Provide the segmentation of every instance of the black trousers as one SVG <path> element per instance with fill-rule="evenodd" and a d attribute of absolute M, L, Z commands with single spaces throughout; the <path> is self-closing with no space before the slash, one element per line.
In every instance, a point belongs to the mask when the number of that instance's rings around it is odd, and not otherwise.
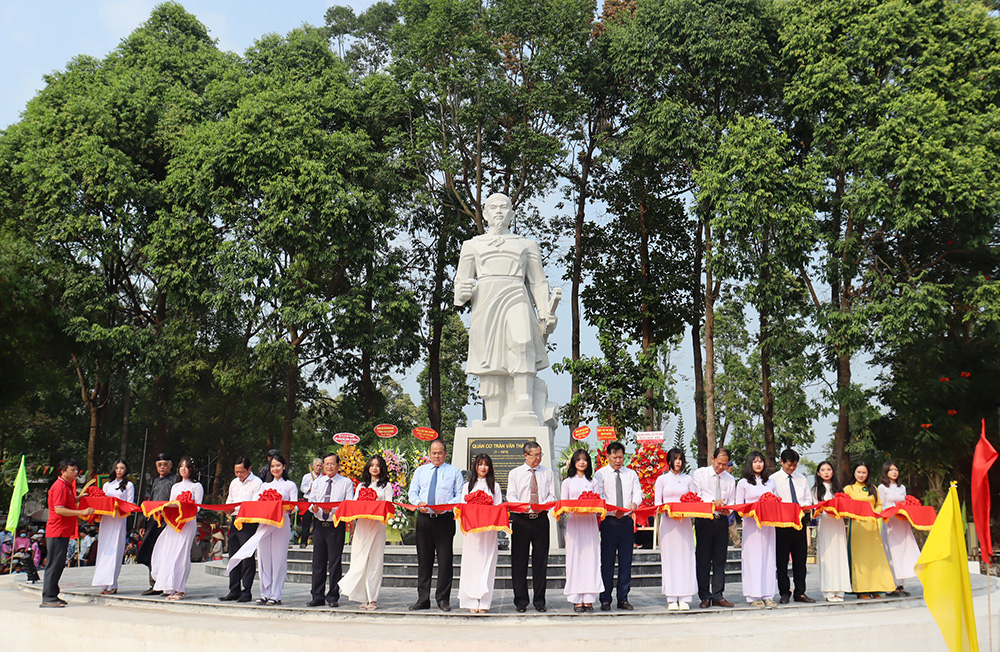
<path fill-rule="evenodd" d="M 66 561 L 69 543 L 69 537 L 47 537 L 46 541 L 48 554 L 43 583 L 43 602 L 53 602 L 58 599 L 59 591 L 59 581 L 66 566 Z"/>
<path fill-rule="evenodd" d="M 711 600 L 715 601 L 723 599 L 723 592 L 725 584 L 725 570 L 729 537 L 729 518 L 724 516 L 720 518 L 706 519 L 701 518 L 695 519 L 696 547 L 696 573 L 700 600 Z"/>
<path fill-rule="evenodd" d="M 233 596 L 243 594 L 250 595 L 256 574 L 255 554 L 248 558 L 241 561 L 229 576 L 229 594 Z M 228 543 L 230 556 L 236 553 L 256 532 L 258 524 L 244 524 L 242 530 L 237 530 L 234 525 L 230 525 Z"/>
<path fill-rule="evenodd" d="M 431 578 L 436 554 L 438 567 L 438 576 L 435 596 L 437 603 L 449 603 L 453 578 L 453 541 L 456 529 L 454 517 L 449 513 L 436 517 L 418 512 L 415 529 L 418 570 L 418 604 L 429 604 Z"/>
<path fill-rule="evenodd" d="M 152 553 L 157 539 L 165 525 L 158 525 L 154 519 L 148 518 L 145 524 L 145 533 L 141 541 L 138 552 L 136 556 L 136 563 L 146 565 L 151 568 L 151 563 Z"/>
<path fill-rule="evenodd" d="M 634 527 L 634 522 L 630 516 L 618 518 L 609 514 L 600 524 L 601 550 L 601 570 L 604 590 L 600 595 L 600 603 L 610 603 L 612 599 L 612 593 L 616 555 L 618 563 L 617 599 L 620 602 L 627 601 L 631 580 L 631 570 L 635 538 Z"/>
<path fill-rule="evenodd" d="M 342 558 L 346 532 L 346 523 L 342 522 L 336 527 L 329 521 L 321 521 L 317 519 L 314 523 L 312 563 L 312 578 L 311 595 L 314 600 L 325 600 L 328 604 L 339 600 L 340 593 L 339 584 L 343 574 Z"/>
<path fill-rule="evenodd" d="M 301 527 L 299 539 L 299 544 L 307 544 L 312 530 L 312 525 L 314 521 L 314 516 L 312 512 L 307 509 L 301 517 L 300 521 Z"/>
<path fill-rule="evenodd" d="M 531 557 L 533 592 L 533 603 L 536 607 L 545 606 L 550 525 L 546 513 L 541 513 L 533 520 L 526 514 L 512 513 L 511 518 L 511 572 L 515 607 L 525 607 L 529 604 L 527 574 L 529 551 Z"/>
<path fill-rule="evenodd" d="M 777 580 L 780 596 L 786 596 L 793 595 L 797 597 L 805 594 L 806 575 L 807 531 L 804 526 L 802 530 L 796 530 L 792 528 L 776 528 L 775 537 Z M 789 579 L 787 570 L 789 557 L 791 555 L 794 586 L 794 592 L 790 591 Z"/>

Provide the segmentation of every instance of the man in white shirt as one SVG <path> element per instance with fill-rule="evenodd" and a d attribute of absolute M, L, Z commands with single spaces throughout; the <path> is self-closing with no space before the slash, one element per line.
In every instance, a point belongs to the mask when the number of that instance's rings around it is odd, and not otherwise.
<path fill-rule="evenodd" d="M 451 511 L 437 511 L 429 509 L 427 505 L 441 505 L 457 503 L 461 500 L 463 479 L 461 471 L 456 467 L 446 463 L 446 448 L 442 440 L 433 440 L 430 445 L 429 455 L 431 463 L 418 467 L 412 477 L 408 493 L 410 503 L 418 506 L 415 530 L 418 568 L 418 599 L 408 610 L 430 609 L 430 583 L 436 554 L 438 565 L 438 579 L 435 595 L 438 608 L 444 611 L 450 611 L 450 596 L 453 577 L 453 542 L 455 535 L 455 522 Z"/>
<path fill-rule="evenodd" d="M 529 603 L 527 576 L 529 550 L 531 557 L 533 592 L 533 603 L 536 611 L 546 612 L 545 599 L 550 529 L 546 511 L 524 513 L 511 512 L 511 574 L 516 612 L 525 612 Z M 508 476 L 507 501 L 513 503 L 548 503 L 556 500 L 554 478 L 552 470 L 541 465 L 542 449 L 536 441 L 525 443 L 523 450 L 525 459 L 524 464 L 510 471 Z"/>
<path fill-rule="evenodd" d="M 229 486 L 226 504 L 233 504 L 256 500 L 262 485 L 260 478 L 252 472 L 252 464 L 246 456 L 240 455 L 235 459 L 234 470 L 235 477 Z M 218 599 L 221 601 L 251 602 L 252 598 L 251 590 L 256 574 L 256 564 L 254 555 L 242 560 L 231 572 L 229 578 L 229 592 Z M 236 529 L 234 525 L 238 508 L 232 514 L 228 537 L 229 554 L 233 556 L 257 531 L 257 524 L 244 524 L 242 529 Z"/>
<path fill-rule="evenodd" d="M 323 460 L 320 458 L 315 458 L 309 471 L 302 477 L 299 488 L 299 495 L 304 499 L 309 493 L 313 482 L 323 474 Z M 307 510 L 301 517 L 301 530 L 299 538 L 300 548 L 305 548 L 312 532 L 312 528 L 313 516 L 312 512 Z"/>
<path fill-rule="evenodd" d="M 775 528 L 775 539 L 777 578 L 781 604 L 787 604 L 793 597 L 795 602 L 812 603 L 816 601 L 805 594 L 807 542 L 807 529 L 796 530 L 792 528 Z M 781 469 L 770 475 L 777 494 L 784 503 L 810 504 L 810 495 L 807 481 L 804 475 L 796 471 L 799 460 L 798 452 L 787 448 L 781 454 Z M 792 561 L 794 592 L 789 589 L 788 566 L 789 555 Z"/>
<path fill-rule="evenodd" d="M 703 501 L 713 503 L 717 509 L 712 519 L 702 518 L 695 519 L 696 548 L 696 571 L 700 602 L 700 608 L 705 609 L 712 605 L 730 608 L 735 605 L 724 598 L 725 570 L 729 539 L 729 510 L 718 509 L 725 505 L 734 503 L 736 481 L 728 471 L 730 455 L 727 449 L 720 447 L 714 451 L 710 466 L 695 469 L 692 477 L 697 492 Z"/>
<path fill-rule="evenodd" d="M 306 606 L 313 607 L 325 604 L 331 607 L 339 607 L 339 582 L 342 576 L 342 555 L 345 541 L 346 523 L 342 522 L 335 526 L 333 522 L 333 509 L 321 509 L 314 504 L 309 507 L 314 519 L 313 528 L 313 537 L 311 601 Z M 354 488 L 350 479 L 339 475 L 340 462 L 338 454 L 330 453 L 323 458 L 323 468 L 324 474 L 312 482 L 308 498 L 309 502 L 318 503 L 339 502 L 353 498 Z"/>
<path fill-rule="evenodd" d="M 618 563 L 617 608 L 621 610 L 630 610 L 634 608 L 628 600 L 631 578 L 631 567 L 635 537 L 634 522 L 631 515 L 625 515 L 609 512 L 600 524 L 601 546 L 601 569 L 604 591 L 600 596 L 601 611 L 610 611 L 616 554 Z M 609 504 L 635 510 L 644 498 L 638 476 L 634 470 L 624 466 L 625 446 L 615 440 L 607 445 L 608 464 L 597 471 L 594 477 L 602 486 L 605 499 Z"/>

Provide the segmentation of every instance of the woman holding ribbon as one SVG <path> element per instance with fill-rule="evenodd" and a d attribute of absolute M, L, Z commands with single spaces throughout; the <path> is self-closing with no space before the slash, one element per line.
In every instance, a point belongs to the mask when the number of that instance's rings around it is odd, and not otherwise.
<path fill-rule="evenodd" d="M 360 518 L 354 521 L 354 531 L 351 537 L 351 549 L 349 570 L 339 582 L 340 592 L 350 599 L 360 601 L 362 610 L 376 610 L 377 602 L 383 575 L 383 565 L 386 536 L 386 526 L 382 521 Z M 373 455 L 368 461 L 354 495 L 355 500 L 391 501 L 393 497 L 393 487 L 390 481 L 385 459 L 380 455 Z"/>
<path fill-rule="evenodd" d="M 695 560 L 695 543 L 691 518 L 673 519 L 666 511 L 661 515 L 659 535 L 661 558 L 662 592 L 667 598 L 669 611 L 689 610 L 689 603 L 698 590 Z M 667 471 L 657 479 L 654 490 L 656 506 L 672 502 L 680 502 L 683 495 L 696 490 L 691 477 L 683 472 L 686 462 L 684 450 L 673 447 L 667 454 Z"/>
<path fill-rule="evenodd" d="M 822 511 L 817 517 L 817 556 L 820 573 L 821 590 L 827 602 L 843 602 L 845 593 L 851 591 L 850 572 L 847 549 L 847 532 L 843 519 Z M 842 490 L 833 467 L 829 461 L 823 461 L 818 465 L 813 488 L 814 497 L 816 502 L 831 500 Z"/>
<path fill-rule="evenodd" d="M 566 554 L 566 581 L 564 593 L 573 605 L 576 613 L 593 612 L 593 603 L 604 589 L 601 575 L 599 521 L 596 514 L 583 513 L 567 515 L 565 540 Z M 566 478 L 561 485 L 561 500 L 575 500 L 589 495 L 604 499 L 602 483 L 592 481 L 593 469 L 590 455 L 585 449 L 577 449 L 567 466 Z"/>
<path fill-rule="evenodd" d="M 261 581 L 261 596 L 255 604 L 269 606 L 280 605 L 283 586 L 287 575 L 287 561 L 288 547 L 291 536 L 290 517 L 284 513 L 281 527 L 263 523 L 259 526 L 260 537 L 257 549 Z M 295 482 L 289 480 L 286 460 L 279 454 L 275 454 L 271 459 L 268 479 L 263 484 L 256 500 L 279 500 L 293 502 L 298 500 L 298 488 Z"/>
<path fill-rule="evenodd" d="M 915 576 L 915 566 L 920 554 L 910 523 L 894 517 L 889 519 L 883 524 L 881 533 L 895 583 L 895 590 L 888 594 L 891 597 L 902 597 L 910 594 L 904 590 L 904 581 Z M 885 462 L 882 469 L 881 482 L 877 489 L 879 499 L 882 504 L 882 509 L 886 510 L 906 501 L 907 494 L 905 485 L 899 484 L 899 470 L 896 464 L 890 460 Z"/>
<path fill-rule="evenodd" d="M 848 545 L 850 557 L 852 590 L 863 600 L 877 599 L 881 597 L 878 592 L 890 592 L 896 588 L 881 539 L 879 523 L 874 520 L 854 518 L 849 521 Z M 851 498 L 869 503 L 877 515 L 883 508 L 871 479 L 870 469 L 865 461 L 855 462 L 853 470 L 855 482 L 844 489 L 845 493 Z"/>
<path fill-rule="evenodd" d="M 775 532 L 774 526 L 759 526 L 755 518 L 747 517 L 743 521 L 743 537 L 741 550 L 743 591 L 747 601 L 751 606 L 771 609 L 777 606 L 772 597 L 778 592 L 776 571 Z M 765 494 L 774 494 L 774 484 L 769 478 L 763 454 L 758 451 L 752 451 L 749 455 L 743 471 L 743 478 L 737 483 L 735 500 L 737 504 L 757 502 Z"/>
<path fill-rule="evenodd" d="M 469 609 L 473 613 L 486 613 L 490 608 L 494 592 L 496 569 L 498 559 L 497 530 L 489 530 L 481 532 L 471 532 L 464 535 L 460 573 L 459 593 L 460 607 Z M 503 503 L 500 485 L 496 482 L 492 459 L 486 453 L 475 456 L 468 482 L 463 485 L 462 503 L 479 500 L 482 495 L 488 496 L 490 502 L 495 505 Z"/>
<path fill-rule="evenodd" d="M 92 586 L 102 586 L 101 595 L 116 594 L 118 586 L 118 579 L 123 562 L 127 531 L 127 515 L 118 518 L 104 514 L 101 519 L 98 537 L 97 558 Z M 135 487 L 128 479 L 129 468 L 127 462 L 121 458 L 114 463 L 111 475 L 112 479 L 104 484 L 103 491 L 106 496 L 118 498 L 133 504 L 135 499 Z"/>
<path fill-rule="evenodd" d="M 197 518 L 191 518 L 177 530 L 170 526 L 166 527 L 158 538 L 152 555 L 151 572 L 155 581 L 154 590 L 161 591 L 167 600 L 179 600 L 183 598 L 191 567 L 191 553 L 192 543 L 197 532 Z M 189 456 L 184 456 L 178 464 L 178 479 L 171 488 L 169 500 L 198 504 L 202 502 L 204 494 L 203 486 L 198 482 L 198 471 L 193 459 Z"/>

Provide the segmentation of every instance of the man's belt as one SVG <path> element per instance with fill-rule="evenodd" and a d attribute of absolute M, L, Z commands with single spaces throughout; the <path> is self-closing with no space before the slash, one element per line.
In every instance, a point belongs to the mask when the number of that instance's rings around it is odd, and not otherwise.
<path fill-rule="evenodd" d="M 542 516 L 547 515 L 547 511 L 543 511 L 539 512 L 521 513 L 513 512 L 512 515 L 519 517 L 524 517 L 531 520 L 535 520 Z"/>
<path fill-rule="evenodd" d="M 316 519 L 314 519 L 314 522 L 322 527 L 334 527 L 334 523 L 331 521 L 327 521 Z"/>

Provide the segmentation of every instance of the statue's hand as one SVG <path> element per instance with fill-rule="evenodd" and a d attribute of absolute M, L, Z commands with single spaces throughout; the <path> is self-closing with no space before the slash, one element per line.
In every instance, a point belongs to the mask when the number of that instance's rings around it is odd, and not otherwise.
<path fill-rule="evenodd" d="M 462 305 L 472 299 L 475 287 L 475 281 L 471 280 L 460 281 L 456 292 L 455 299 L 456 305 Z"/>
<path fill-rule="evenodd" d="M 543 324 L 544 332 L 547 335 L 551 334 L 555 329 L 558 322 L 558 318 L 554 315 L 550 315 L 550 316 L 543 320 Z"/>

